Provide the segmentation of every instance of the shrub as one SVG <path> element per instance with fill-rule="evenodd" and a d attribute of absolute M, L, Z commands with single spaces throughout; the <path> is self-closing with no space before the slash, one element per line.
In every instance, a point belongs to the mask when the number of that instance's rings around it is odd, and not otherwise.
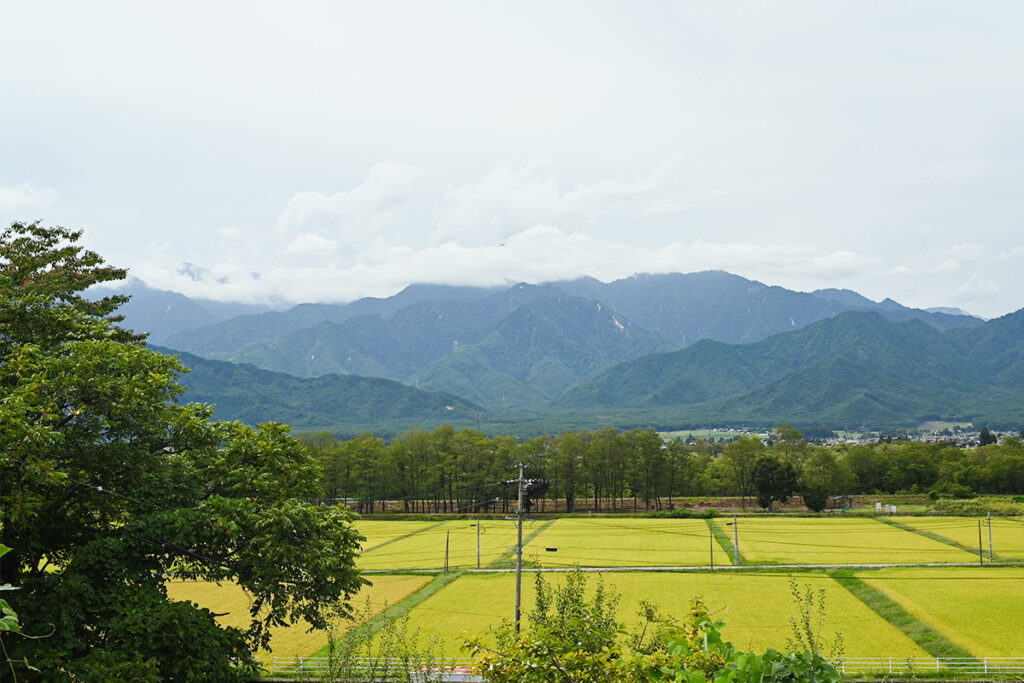
<path fill-rule="evenodd" d="M 538 572 L 536 605 L 528 618 L 530 629 L 520 634 L 507 619 L 496 629 L 497 643 L 492 649 L 477 639 L 469 639 L 465 646 L 477 659 L 474 670 L 488 682 L 505 683 L 668 681 L 730 683 L 839 683 L 841 677 L 818 651 L 783 653 L 770 649 L 761 654 L 741 652 L 721 637 L 722 622 L 714 622 L 701 597 L 694 597 L 684 626 L 679 626 L 673 619 L 661 617 L 650 603 L 643 603 L 640 612 L 643 622 L 640 631 L 626 635 L 613 614 L 619 598 L 608 592 L 600 581 L 592 599 L 586 597 L 586 576 L 578 570 L 570 573 L 563 587 L 550 588 Z M 817 650 L 822 642 L 815 631 L 810 633 L 811 645 Z M 823 610 L 823 603 L 812 601 L 803 606 Z M 798 604 L 801 597 L 794 586 Z"/>

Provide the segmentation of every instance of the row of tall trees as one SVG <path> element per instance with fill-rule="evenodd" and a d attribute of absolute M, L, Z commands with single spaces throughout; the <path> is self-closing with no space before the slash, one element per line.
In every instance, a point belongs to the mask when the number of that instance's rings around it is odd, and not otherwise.
<path fill-rule="evenodd" d="M 799 431 L 783 424 L 766 440 L 746 435 L 729 442 L 664 440 L 652 428 L 621 431 L 610 428 L 538 437 L 523 442 L 509 436 L 490 437 L 480 432 L 443 426 L 433 431 L 411 430 L 388 442 L 367 433 L 345 442 L 323 432 L 300 437 L 323 464 L 325 497 L 346 500 L 362 514 L 382 510 L 385 501 L 395 501 L 404 512 L 506 512 L 515 508 L 517 464 L 524 463 L 526 477 L 536 481 L 529 489 L 529 504 L 539 511 L 627 511 L 673 507 L 675 498 L 690 496 L 741 496 L 744 504 L 768 506 L 791 495 L 803 495 L 810 505 L 821 507 L 831 495 L 885 493 L 1024 493 L 1024 446 L 1017 437 L 975 448 L 962 448 L 954 444 L 899 441 L 890 443 L 820 446 L 805 441 Z"/>

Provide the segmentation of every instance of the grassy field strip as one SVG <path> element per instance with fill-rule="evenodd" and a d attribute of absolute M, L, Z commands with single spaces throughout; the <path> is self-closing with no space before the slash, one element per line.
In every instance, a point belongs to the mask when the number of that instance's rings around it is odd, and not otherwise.
<path fill-rule="evenodd" d="M 957 646 L 975 656 L 1015 657 L 1024 655 L 1024 569 L 1004 567 L 942 568 L 886 569 L 852 574 L 863 584 L 899 603 L 910 615 L 939 629 Z"/>
<path fill-rule="evenodd" d="M 247 629 L 250 622 L 250 602 L 244 591 L 235 584 L 192 581 L 168 581 L 167 586 L 168 596 L 173 600 L 189 600 L 218 614 L 217 621 L 222 625 Z M 353 608 L 364 609 L 368 598 L 371 612 L 382 610 L 387 604 L 398 603 L 431 582 L 430 576 L 391 575 L 372 578 L 373 585 L 364 587 L 352 600 Z M 327 645 L 328 633 L 321 631 L 308 632 L 308 624 L 302 622 L 291 626 L 271 628 L 271 653 L 260 653 L 286 657 L 305 656 Z M 351 627 L 353 622 L 342 620 L 336 626 L 339 632 Z"/>
<path fill-rule="evenodd" d="M 585 518 L 560 518 L 528 544 L 523 551 L 529 559 L 545 567 L 574 567 L 708 566 L 713 551 L 716 565 L 732 564 L 732 559 L 718 544 L 714 542 L 704 519 Z M 545 548 L 557 548 L 556 552 L 548 552 Z"/>
<path fill-rule="evenodd" d="M 732 564 L 742 565 L 746 562 L 742 552 L 739 553 L 738 562 L 736 560 L 736 548 L 734 542 L 734 537 L 728 532 L 732 530 L 730 527 L 722 528 L 715 520 L 708 518 L 706 522 L 714 535 L 715 539 L 721 547 L 731 559 Z"/>
<path fill-rule="evenodd" d="M 881 523 L 872 518 L 796 518 L 741 518 L 738 523 L 739 543 L 745 558 L 753 563 L 798 564 L 841 564 L 970 562 L 977 557 L 963 550 L 897 527 Z"/>
<path fill-rule="evenodd" d="M 366 539 L 362 552 L 367 553 L 416 534 L 440 526 L 446 522 L 400 522 L 365 520 L 359 520 L 356 524 L 356 528 Z"/>
<path fill-rule="evenodd" d="M 985 518 L 901 517 L 892 521 L 902 528 L 910 529 L 924 535 L 932 534 L 948 543 L 966 549 L 977 557 L 978 545 L 978 521 L 982 523 L 982 545 L 984 557 L 988 561 L 989 539 L 988 520 Z M 1024 559 L 1024 526 L 1012 519 L 992 517 L 992 543 L 995 561 L 1016 561 Z"/>
<path fill-rule="evenodd" d="M 523 550 L 524 562 L 528 561 L 526 553 L 526 549 L 533 540 L 551 526 L 557 520 L 549 520 L 544 523 L 527 528 L 524 523 Z M 518 533 L 512 539 L 512 546 L 498 558 L 487 565 L 488 568 L 501 568 L 515 562 L 517 551 Z"/>
<path fill-rule="evenodd" d="M 837 571 L 832 574 L 838 583 L 844 587 L 853 595 L 887 622 L 901 631 L 929 654 L 936 657 L 971 657 L 970 652 L 954 643 L 944 634 L 928 623 L 917 618 L 884 592 L 854 576 L 852 572 L 844 571 Z"/>
<path fill-rule="evenodd" d="M 448 546 L 449 569 L 476 567 L 477 530 L 472 520 L 452 520 L 433 525 L 406 536 L 398 538 L 387 544 L 361 554 L 356 566 L 364 570 L 441 569 L 444 565 L 446 542 Z M 483 521 L 480 537 L 482 566 L 487 566 L 502 557 L 515 542 L 515 523 L 508 520 Z"/>
<path fill-rule="evenodd" d="M 784 647 L 791 632 L 789 618 L 797 615 L 789 589 L 789 572 L 737 572 L 710 574 L 706 572 L 643 572 L 601 575 L 607 587 L 622 595 L 617 614 L 630 628 L 639 624 L 637 612 L 641 600 L 652 600 L 664 614 L 684 619 L 693 595 L 702 595 L 717 619 L 725 620 L 724 636 L 741 648 Z M 409 612 L 410 624 L 426 633 L 437 633 L 445 645 L 447 656 L 461 656 L 460 647 L 466 634 L 487 636 L 490 626 L 514 616 L 514 576 L 506 574 L 466 574 Z M 848 655 L 918 657 L 928 654 L 901 632 L 887 623 L 823 572 L 792 573 L 800 583 L 826 589 L 827 619 L 824 632 L 829 634 L 837 630 L 843 634 Z M 523 613 L 533 607 L 534 593 L 533 575 L 523 580 Z M 545 579 L 553 583 L 562 582 L 562 576 L 548 574 Z M 598 577 L 592 575 L 588 584 L 592 590 Z"/>

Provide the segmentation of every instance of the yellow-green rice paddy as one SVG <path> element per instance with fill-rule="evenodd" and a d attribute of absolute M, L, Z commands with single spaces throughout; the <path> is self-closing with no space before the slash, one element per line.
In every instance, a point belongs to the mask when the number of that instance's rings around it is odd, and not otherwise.
<path fill-rule="evenodd" d="M 952 517 L 898 517 L 894 519 L 904 525 L 942 536 L 972 549 L 977 549 L 980 543 L 984 556 L 987 560 L 990 546 L 989 525 L 987 518 Z M 994 554 L 1007 559 L 1024 560 L 1024 524 L 1012 519 L 993 517 L 991 521 L 991 546 Z"/>
<path fill-rule="evenodd" d="M 714 562 L 717 566 L 732 564 L 732 560 L 712 537 L 707 522 L 701 519 L 681 519 L 675 520 L 624 518 L 563 518 L 555 521 L 524 548 L 524 557 L 543 567 L 620 567 L 709 566 L 714 552 Z"/>
<path fill-rule="evenodd" d="M 694 596 L 701 595 L 717 619 L 725 620 L 724 636 L 741 648 L 762 649 L 766 647 L 784 648 L 792 630 L 788 619 L 796 614 L 787 574 L 730 572 L 715 573 L 641 572 L 594 574 L 589 583 L 592 590 L 600 575 L 607 588 L 621 595 L 618 614 L 628 627 L 637 627 L 640 618 L 636 615 L 641 599 L 655 603 L 663 614 L 684 617 Z M 456 654 L 466 634 L 487 637 L 491 625 L 514 616 L 514 576 L 507 574 L 463 576 L 412 610 L 410 614 L 411 625 L 426 633 L 437 633 L 450 654 Z M 884 654 L 903 657 L 927 656 L 925 652 L 900 631 L 886 622 L 827 575 L 818 573 L 799 573 L 794 575 L 800 584 L 825 589 L 828 619 L 824 633 L 840 632 L 844 638 L 847 654 L 865 656 Z M 523 612 L 533 606 L 533 574 L 526 574 L 523 585 Z M 563 581 L 562 574 L 545 574 L 546 579 L 553 583 Z"/>
<path fill-rule="evenodd" d="M 250 602 L 244 591 L 236 584 L 199 581 L 171 581 L 166 584 L 170 599 L 191 601 L 212 611 L 221 625 L 247 629 L 250 623 Z M 389 575 L 372 577 L 373 585 L 364 587 L 352 600 L 353 607 L 359 611 L 364 611 L 369 603 L 370 616 L 416 592 L 430 581 L 431 577 L 418 575 Z M 306 622 L 271 628 L 271 651 L 274 656 L 282 657 L 307 656 L 328 644 L 328 633 L 321 631 L 310 632 Z M 335 626 L 338 633 L 352 627 L 353 621 L 341 620 Z"/>
<path fill-rule="evenodd" d="M 524 557 L 530 567 L 634 568 L 640 571 L 592 573 L 591 589 L 600 575 L 608 588 L 621 596 L 618 617 L 630 628 L 638 623 L 636 612 L 642 599 L 656 604 L 662 613 L 683 619 L 693 595 L 701 595 L 717 617 L 726 621 L 724 636 L 743 649 L 784 648 L 792 630 L 788 619 L 797 615 L 788 579 L 826 591 L 828 631 L 842 633 L 848 656 L 907 658 L 927 655 L 921 647 L 821 570 L 729 568 L 734 559 L 727 552 L 736 531 L 725 518 L 714 522 L 730 539 L 711 537 L 707 520 L 592 517 L 573 517 L 524 524 Z M 748 516 L 738 518 L 739 546 L 747 564 L 837 565 L 975 563 L 978 554 L 955 546 L 977 547 L 977 518 L 893 517 L 904 528 L 872 518 L 797 518 Z M 856 570 L 855 576 L 904 610 L 976 656 L 1024 656 L 1024 567 L 918 567 Z M 449 570 L 477 568 L 477 521 L 464 519 L 439 522 L 358 520 L 357 528 L 366 538 L 356 566 L 365 571 L 392 571 L 394 576 L 370 575 L 375 585 L 354 600 L 355 607 L 362 608 L 365 595 L 371 598 L 371 613 L 417 592 L 434 578 L 428 574 L 412 576 L 400 572 L 414 570 L 436 571 L 444 567 L 447 543 Z M 424 600 L 422 594 L 408 615 L 412 626 L 443 641 L 449 656 L 464 655 L 459 649 L 466 634 L 487 637 L 491 626 L 513 617 L 514 575 L 507 573 L 462 575 Z M 221 621 L 243 626 L 249 609 L 243 595 L 236 587 L 171 583 L 168 590 L 176 599 L 191 599 L 218 612 L 229 612 Z M 479 528 L 480 566 L 508 566 L 517 539 L 514 521 L 485 519 Z M 326 633 L 307 633 L 304 624 L 274 631 L 273 654 L 308 656 L 326 645 Z M 993 520 L 993 546 L 997 559 L 1024 559 L 1024 522 L 999 518 Z M 532 608 L 534 574 L 523 575 L 523 613 Z M 708 567 L 712 556 L 719 571 L 642 571 L 647 567 Z M 983 524 L 983 547 L 987 558 L 988 526 Z M 545 574 L 550 582 L 563 581 L 563 573 Z"/>
<path fill-rule="evenodd" d="M 365 570 L 411 569 L 440 569 L 444 567 L 446 544 L 448 549 L 448 565 L 450 569 L 465 568 L 475 568 L 477 564 L 477 531 L 476 522 L 471 520 L 457 520 L 440 523 L 429 523 L 411 527 L 406 534 L 396 533 L 398 528 L 372 529 L 364 533 L 367 537 L 366 549 L 356 563 L 359 568 Z M 482 524 L 479 537 L 481 566 L 486 567 L 500 558 L 517 544 L 515 522 L 504 520 L 484 520 Z M 376 540 L 386 538 L 388 542 L 370 543 L 371 533 Z M 367 523 L 360 521 L 357 526 L 361 531 Z M 403 522 L 384 522 L 392 526 Z"/>
<path fill-rule="evenodd" d="M 824 565 L 833 564 L 905 564 L 959 562 L 970 562 L 976 559 L 976 555 L 942 542 L 869 518 L 739 518 L 739 544 L 741 553 L 748 562 L 759 563 Z"/>
<path fill-rule="evenodd" d="M 857 578 L 883 592 L 915 617 L 930 624 L 954 642 L 977 656 L 1018 657 L 1024 655 L 1024 568 L 993 567 L 957 568 L 907 568 L 857 572 Z"/>

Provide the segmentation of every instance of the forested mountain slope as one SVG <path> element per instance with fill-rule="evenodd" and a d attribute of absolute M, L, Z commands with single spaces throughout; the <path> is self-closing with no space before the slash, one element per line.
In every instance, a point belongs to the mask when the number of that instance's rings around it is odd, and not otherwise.
<path fill-rule="evenodd" d="M 947 418 L 971 419 L 983 414 L 1024 421 L 1024 401 L 1013 381 L 1024 366 L 1023 310 L 977 328 L 943 332 L 919 320 L 893 324 L 877 313 L 848 312 L 813 324 L 799 331 L 777 335 L 753 344 L 732 346 L 704 341 L 681 351 L 652 355 L 618 365 L 592 381 L 573 388 L 554 403 L 553 408 L 577 411 L 607 410 L 652 414 L 671 406 L 682 419 L 691 420 L 777 422 L 786 420 L 841 425 L 910 423 L 916 420 Z"/>
<path fill-rule="evenodd" d="M 232 358 L 248 345 L 317 326 L 324 322 L 340 323 L 359 316 L 377 316 L 385 320 L 396 317 L 404 308 L 430 304 L 443 308 L 500 297 L 517 297 L 521 303 L 531 300 L 531 292 L 554 296 L 562 294 L 600 302 L 640 327 L 661 334 L 679 349 L 704 338 L 733 343 L 749 343 L 849 310 L 876 310 L 893 320 L 922 319 L 941 329 L 982 324 L 978 318 L 910 309 L 888 299 L 877 303 L 848 290 L 822 290 L 812 293 L 794 292 L 719 271 L 681 274 L 638 275 L 604 284 L 592 278 L 548 283 L 540 286 L 522 284 L 500 288 L 458 287 L 435 285 L 412 285 L 390 298 L 365 298 L 346 304 L 301 304 L 288 310 L 246 315 L 204 326 L 183 321 L 179 331 L 159 337 L 169 346 L 209 357 Z M 308 368 L 303 374 L 337 371 L 336 367 L 329 369 Z M 397 369 L 387 376 L 399 376 Z"/>
<path fill-rule="evenodd" d="M 239 420 L 251 424 L 269 421 L 283 421 L 298 429 L 328 429 L 342 427 L 349 429 L 391 429 L 396 422 L 400 425 L 436 425 L 448 422 L 470 423 L 482 409 L 464 399 L 441 392 L 420 390 L 391 380 L 353 376 L 325 375 L 313 378 L 300 378 L 247 365 L 204 359 L 195 355 L 160 347 L 151 347 L 156 351 L 177 356 L 190 371 L 180 379 L 188 389 L 182 400 L 215 404 L 215 417 L 227 420 Z"/>

